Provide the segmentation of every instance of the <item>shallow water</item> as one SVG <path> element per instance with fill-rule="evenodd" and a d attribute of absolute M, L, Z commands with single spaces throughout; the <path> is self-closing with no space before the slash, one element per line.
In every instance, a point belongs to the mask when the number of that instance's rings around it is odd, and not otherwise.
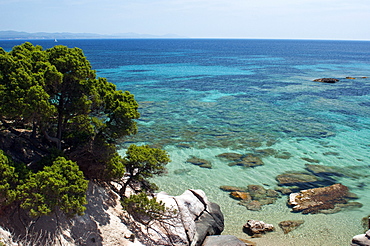
<path fill-rule="evenodd" d="M 361 219 L 370 214 L 370 196 L 368 189 L 370 182 L 370 113 L 370 78 L 363 78 L 370 75 L 370 42 L 349 41 L 259 40 L 59 40 L 58 44 L 82 48 L 99 76 L 106 77 L 120 89 L 132 92 L 140 104 L 141 117 L 138 121 L 139 131 L 137 135 L 124 139 L 120 145 L 122 155 L 130 143 L 156 145 L 167 150 L 173 160 L 168 165 L 168 174 L 152 180 L 163 190 L 172 195 L 180 195 L 188 188 L 205 190 L 209 200 L 219 204 L 225 217 L 225 234 L 230 234 L 256 242 L 260 245 L 327 245 L 346 246 L 354 235 L 363 233 Z M 308 160 L 314 160 L 315 164 L 337 167 L 344 176 L 325 180 L 329 184 L 339 182 L 347 186 L 358 195 L 363 207 L 344 211 L 334 214 L 324 214 L 304 215 L 292 212 L 286 204 L 288 196 L 283 196 L 274 204 L 263 206 L 261 211 L 251 211 L 240 205 L 219 187 L 223 185 L 242 186 L 257 184 L 273 190 L 277 185 L 276 176 L 287 171 L 304 171 Z M 262 156 L 264 165 L 253 168 L 245 168 L 238 166 L 228 166 L 228 161 L 217 158 L 218 154 L 232 152 L 243 154 L 255 153 L 267 148 L 271 154 Z M 275 225 L 276 231 L 259 238 L 252 239 L 242 231 L 242 226 L 250 219 L 262 220 Z M 305 220 L 304 225 L 285 235 L 277 225 L 281 220 Z M 205 169 L 186 162 L 192 155 L 212 162 L 212 169 Z M 337 84 L 326 84 L 311 81 L 323 77 L 331 77 L 341 79 Z M 0 46 L 7 50 L 23 41 L 0 41 Z M 46 48 L 55 45 L 52 41 L 41 40 L 33 42 Z M 347 76 L 357 78 L 346 80 Z"/>

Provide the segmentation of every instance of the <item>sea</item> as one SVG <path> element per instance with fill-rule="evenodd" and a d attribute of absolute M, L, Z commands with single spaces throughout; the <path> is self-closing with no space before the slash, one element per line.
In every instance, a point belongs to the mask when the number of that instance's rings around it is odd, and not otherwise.
<path fill-rule="evenodd" d="M 122 156 L 130 144 L 156 146 L 165 149 L 171 157 L 166 174 L 152 179 L 162 191 L 174 196 L 182 194 L 186 189 L 202 189 L 210 201 L 219 204 L 226 220 L 224 234 L 230 234 L 256 243 L 260 246 L 348 246 L 353 236 L 367 231 L 361 219 L 370 216 L 370 41 L 296 40 L 223 39 L 114 39 L 108 40 L 44 40 L 30 40 L 34 44 L 47 48 L 57 45 L 82 48 L 99 77 L 105 77 L 119 89 L 133 93 L 140 106 L 139 132 L 134 136 L 129 136 L 117 143 Z M 354 201 L 361 203 L 362 207 L 349 207 L 335 213 L 304 214 L 293 211 L 287 204 L 288 196 L 283 194 L 273 204 L 265 205 L 258 211 L 249 210 L 219 187 L 224 186 L 246 187 L 250 185 L 260 185 L 267 189 L 275 189 L 279 187 L 277 176 L 288 172 L 311 173 L 307 168 L 307 164 L 327 167 L 340 171 L 335 175 L 323 175 L 317 187 L 339 183 L 346 186 L 359 198 Z M 252 219 L 275 225 L 275 231 L 267 233 L 258 238 L 252 238 L 243 231 L 243 224 Z M 258 156 L 264 165 L 252 167 L 230 165 L 230 161 L 217 156 L 224 153 Z M 287 220 L 304 220 L 303 224 L 286 235 L 277 224 Z M 2 40 L 0 44 L 7 51 L 26 40 Z M 209 163 L 208 169 L 189 162 L 192 157 Z M 319 78 L 337 78 L 338 83 L 324 83 L 312 81 Z"/>

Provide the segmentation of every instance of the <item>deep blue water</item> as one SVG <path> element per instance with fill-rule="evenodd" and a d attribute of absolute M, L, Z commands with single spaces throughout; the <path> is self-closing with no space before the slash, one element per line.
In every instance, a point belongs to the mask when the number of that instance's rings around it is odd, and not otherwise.
<path fill-rule="evenodd" d="M 353 235 L 362 233 L 361 218 L 369 214 L 370 197 L 368 193 L 370 156 L 370 77 L 370 41 L 269 40 L 183 39 L 127 39 L 123 40 L 59 40 L 58 44 L 50 40 L 39 40 L 31 42 L 48 48 L 57 44 L 82 48 L 99 76 L 106 78 L 120 89 L 132 92 L 140 104 L 139 134 L 125 139 L 120 145 L 123 152 L 130 143 L 158 145 L 170 153 L 172 161 L 168 166 L 169 171 L 166 176 L 155 179 L 161 189 L 173 195 L 181 194 L 187 188 L 203 189 L 211 200 L 220 204 L 227 222 L 225 232 L 246 237 L 239 228 L 251 217 L 275 224 L 285 218 L 305 219 L 305 226 L 293 232 L 292 237 L 284 236 L 278 231 L 273 234 L 275 242 L 282 241 L 281 245 L 317 245 L 313 238 L 319 240 L 321 245 L 346 245 Z M 286 204 L 286 197 L 282 197 L 277 204 L 265 206 L 261 212 L 250 212 L 219 189 L 220 185 L 245 186 L 249 184 L 258 184 L 270 187 L 277 186 L 276 176 L 287 171 L 306 171 L 303 158 L 315 159 L 321 165 L 341 168 L 348 176 L 327 178 L 326 183 L 340 182 L 346 185 L 361 198 L 357 201 L 364 204 L 363 208 L 330 215 L 308 215 L 292 214 Z M 229 167 L 226 162 L 214 157 L 223 152 L 255 153 L 268 147 L 279 153 L 289 153 L 290 158 L 284 159 L 273 156 L 263 156 L 264 166 L 253 168 Z M 185 162 L 191 155 L 212 161 L 213 169 L 204 169 Z M 326 84 L 312 81 L 324 77 L 341 79 L 337 84 Z M 0 46 L 6 50 L 25 41 L 0 41 Z"/>

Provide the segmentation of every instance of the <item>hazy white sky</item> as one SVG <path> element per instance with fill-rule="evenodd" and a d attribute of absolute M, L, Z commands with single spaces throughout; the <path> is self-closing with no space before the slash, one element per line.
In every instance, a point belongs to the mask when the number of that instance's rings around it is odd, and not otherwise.
<path fill-rule="evenodd" d="M 365 39 L 370 40 L 370 0 L 364 0 L 0 0 L 0 30 L 10 30 L 32 32 L 65 32 L 111 34 L 132 32 L 144 34 L 164 35 L 170 33 L 188 37 L 254 38 L 306 38 L 329 39 Z"/>

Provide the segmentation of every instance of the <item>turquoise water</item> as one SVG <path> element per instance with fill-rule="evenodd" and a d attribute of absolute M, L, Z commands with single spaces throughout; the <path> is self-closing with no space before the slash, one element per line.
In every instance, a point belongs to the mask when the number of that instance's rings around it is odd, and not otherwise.
<path fill-rule="evenodd" d="M 120 89 L 132 92 L 140 104 L 141 117 L 138 121 L 139 133 L 120 142 L 121 154 L 132 143 L 158 146 L 167 150 L 172 160 L 167 166 L 168 174 L 152 179 L 161 189 L 172 195 L 180 195 L 188 188 L 205 190 L 209 200 L 219 204 L 225 217 L 225 234 L 230 234 L 256 242 L 260 245 L 314 245 L 341 246 L 348 245 L 353 235 L 364 233 L 360 220 L 370 214 L 370 195 L 368 191 L 370 182 L 370 77 L 370 42 L 349 41 L 259 40 L 59 40 L 59 44 L 82 48 L 99 76 L 106 77 Z M 358 195 L 362 208 L 347 209 L 335 214 L 308 214 L 292 213 L 287 204 L 287 196 L 282 196 L 276 203 L 263 206 L 261 211 L 249 211 L 218 187 L 225 185 L 245 187 L 250 184 L 262 185 L 267 189 L 277 188 L 276 176 L 287 171 L 304 171 L 308 160 L 315 160 L 316 164 L 338 168 L 344 176 L 324 180 L 327 185 L 339 182 L 349 187 L 352 192 Z M 215 157 L 222 153 L 257 154 L 266 149 L 273 154 L 261 156 L 264 165 L 253 168 L 245 168 L 238 166 L 228 166 L 228 161 Z M 275 225 L 277 231 L 266 234 L 261 238 L 251 238 L 242 231 L 242 226 L 250 219 L 262 220 Z M 284 234 L 278 226 L 279 221 L 302 219 L 306 223 L 288 234 Z M 210 170 L 186 162 L 192 156 L 208 160 L 213 165 Z M 341 79 L 337 84 L 326 84 L 311 81 L 323 77 L 331 77 Z M 1 47 L 11 47 L 21 41 L 0 41 Z M 51 41 L 34 41 L 46 48 L 55 44 Z"/>

